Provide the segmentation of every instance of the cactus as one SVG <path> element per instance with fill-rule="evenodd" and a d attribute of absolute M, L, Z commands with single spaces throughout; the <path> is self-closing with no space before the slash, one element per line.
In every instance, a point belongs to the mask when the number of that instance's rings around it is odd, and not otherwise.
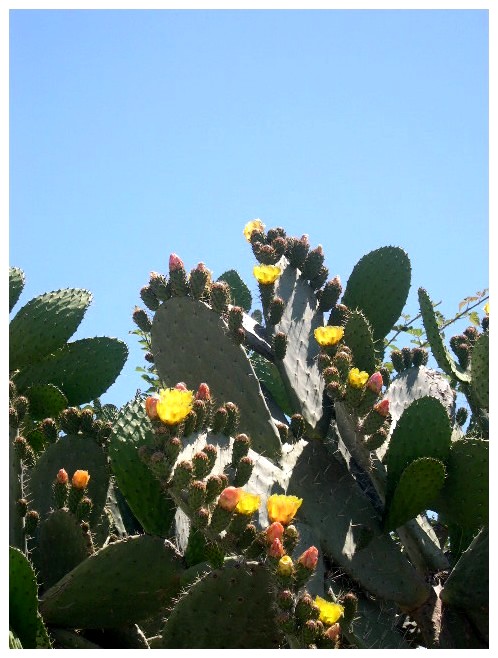
<path fill-rule="evenodd" d="M 420 645 L 432 648 L 482 648 L 489 642 L 488 607 L 488 331 L 468 330 L 450 341 L 459 363 L 452 358 L 439 331 L 432 303 L 423 289 L 418 294 L 429 345 L 442 373 L 427 367 L 427 351 L 405 347 L 391 354 L 398 375 L 392 379 L 383 360 L 386 337 L 402 312 L 411 282 L 411 265 L 404 250 L 391 246 L 375 250 L 358 261 L 343 291 L 338 277 L 329 282 L 323 247 L 310 245 L 307 236 L 291 237 L 280 227 L 266 231 L 260 219 L 251 221 L 243 231 L 259 264 L 255 269 L 263 310 L 251 312 L 252 296 L 235 269 L 226 271 L 215 283 L 203 262 L 188 273 L 179 255 L 171 254 L 168 274 L 153 273 L 140 294 L 151 314 L 132 312 L 149 366 L 150 395 L 139 393 L 120 410 L 99 404 L 80 409 L 94 382 L 82 358 L 88 349 L 61 333 L 51 353 L 25 363 L 19 348 L 19 366 L 10 389 L 11 459 L 11 519 L 11 540 L 30 556 L 38 572 L 39 609 L 58 648 L 405 648 Z M 457 385 L 473 412 L 467 431 L 455 404 Z M 44 298 L 36 303 L 48 317 L 55 302 Z M 23 644 L 18 628 L 11 626 L 10 645 Z M 93 345 L 98 356 L 110 345 L 99 339 Z M 100 386 L 105 380 L 105 368 L 93 368 Z M 22 284 L 14 271 L 11 299 Z M 51 407 L 56 420 L 46 420 L 41 412 Z M 62 367 L 74 371 L 62 380 Z M 81 375 L 77 391 L 71 378 Z"/>

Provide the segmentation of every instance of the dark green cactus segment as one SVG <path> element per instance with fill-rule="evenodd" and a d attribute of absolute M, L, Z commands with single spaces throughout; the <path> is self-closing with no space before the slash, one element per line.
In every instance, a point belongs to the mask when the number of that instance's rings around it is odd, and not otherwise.
<path fill-rule="evenodd" d="M 426 334 L 429 341 L 432 353 L 439 367 L 447 374 L 463 382 L 470 382 L 470 374 L 454 361 L 444 343 L 438 327 L 433 305 L 426 290 L 420 287 L 418 293 L 419 305 Z"/>
<path fill-rule="evenodd" d="M 151 445 L 154 440 L 154 433 L 150 422 L 145 413 L 145 402 L 138 397 L 121 408 L 114 423 L 109 445 L 109 454 L 112 470 L 116 478 L 119 489 L 136 518 L 147 532 L 165 537 L 170 535 L 170 527 L 173 520 L 176 508 L 172 500 L 162 492 L 160 483 L 141 459 L 138 452 L 141 446 Z"/>
<path fill-rule="evenodd" d="M 232 401 L 239 407 L 241 423 L 240 430 L 250 435 L 253 447 L 259 453 L 274 459 L 279 456 L 281 449 L 280 438 L 267 407 L 256 376 L 243 347 L 236 345 L 230 340 L 226 323 L 201 302 L 186 298 L 172 298 L 162 304 L 155 315 L 151 335 L 155 363 L 160 377 L 165 384 L 174 386 L 178 381 L 185 381 L 188 387 L 195 390 L 200 382 L 207 382 L 214 397 L 221 401 Z"/>
<path fill-rule="evenodd" d="M 440 595 L 443 602 L 465 609 L 478 609 L 487 608 L 489 604 L 489 529 L 485 526 L 473 540 L 468 548 L 464 552 L 451 572 Z"/>
<path fill-rule="evenodd" d="M 414 517 L 430 508 L 443 486 L 446 474 L 444 464 L 440 461 L 432 458 L 425 457 L 414 460 L 406 467 L 401 476 L 389 506 L 386 510 L 384 526 L 385 530 L 393 530 L 401 526 Z"/>
<path fill-rule="evenodd" d="M 252 296 L 249 289 L 236 270 L 228 270 L 221 275 L 218 279 L 218 281 L 225 281 L 230 287 L 232 303 L 243 308 L 246 312 L 250 311 L 252 304 Z"/>
<path fill-rule="evenodd" d="M 313 441 L 305 445 L 295 444 L 294 449 L 302 448 L 287 485 L 288 492 L 303 498 L 303 503 L 299 510 L 299 518 L 313 527 L 316 531 L 324 554 L 330 556 L 336 564 L 374 595 L 411 608 L 423 603 L 429 595 L 430 588 L 409 562 L 389 536 L 383 534 L 377 514 L 369 500 L 361 491 L 344 463 L 330 456 L 322 442 Z M 362 550 L 360 545 L 366 532 L 370 532 L 372 537 L 367 547 Z M 362 530 L 358 538 L 355 533 L 358 527 Z M 330 500 L 330 504 L 323 503 Z"/>
<path fill-rule="evenodd" d="M 487 441 L 476 439 L 462 439 L 452 443 L 447 462 L 448 477 L 437 504 L 434 509 L 441 512 L 445 519 L 459 525 L 465 530 L 477 530 L 488 523 L 489 515 L 489 445 Z"/>
<path fill-rule="evenodd" d="M 19 268 L 14 267 L 9 267 L 9 314 L 17 302 L 21 294 L 24 287 L 25 280 L 25 276 L 23 271 Z"/>
<path fill-rule="evenodd" d="M 109 475 L 106 457 L 101 447 L 96 444 L 91 438 L 78 435 L 62 436 L 57 442 L 49 446 L 41 455 L 31 472 L 27 486 L 31 507 L 39 512 L 42 520 L 54 505 L 52 497 L 52 484 L 61 467 L 65 469 L 70 479 L 76 470 L 87 470 L 91 476 L 88 486 L 88 494 L 92 499 L 94 507 L 91 517 L 91 523 L 97 523 L 105 505 L 109 483 Z"/>
<path fill-rule="evenodd" d="M 358 600 L 358 606 L 353 625 L 349 626 L 341 624 L 341 632 L 351 644 L 360 649 L 412 649 L 407 641 L 396 629 L 396 623 L 399 611 L 393 606 L 384 601 L 376 601 L 361 595 Z"/>
<path fill-rule="evenodd" d="M 288 416 L 293 415 L 292 407 L 288 397 L 287 392 L 282 380 L 280 373 L 275 364 L 265 358 L 254 351 L 249 358 L 259 381 L 266 387 L 283 412 Z"/>
<path fill-rule="evenodd" d="M 471 363 L 471 386 L 477 400 L 481 407 L 485 409 L 489 409 L 489 333 L 486 332 L 480 335 L 475 344 L 472 350 Z"/>
<path fill-rule="evenodd" d="M 12 320 L 10 324 L 9 334 L 9 352 L 10 370 L 15 370 L 40 359 L 52 353 L 63 346 L 77 329 L 91 301 L 92 296 L 88 291 L 77 289 L 65 289 L 41 295 L 33 299 L 23 306 Z"/>
<path fill-rule="evenodd" d="M 33 385 L 26 390 L 26 395 L 29 400 L 29 407 L 30 415 L 33 419 L 56 418 L 62 410 L 68 406 L 68 402 L 67 398 L 61 390 L 52 384 L 45 384 L 43 385 Z"/>
<path fill-rule="evenodd" d="M 445 463 L 449 455 L 451 442 L 451 424 L 445 407 L 435 398 L 427 396 L 414 401 L 407 407 L 398 421 L 391 436 L 385 459 L 387 470 L 386 495 L 386 502 L 389 507 L 404 470 L 413 461 L 422 457 L 430 457 Z"/>
<path fill-rule="evenodd" d="M 353 356 L 353 365 L 361 371 L 366 371 L 370 376 L 376 370 L 375 361 L 374 336 L 369 323 L 365 316 L 361 312 L 355 311 L 350 314 L 345 326 L 343 339 L 345 344 L 351 349 Z"/>
<path fill-rule="evenodd" d="M 388 246 L 373 251 L 362 257 L 355 266 L 348 280 L 341 302 L 352 310 L 357 309 L 365 315 L 372 329 L 374 341 L 382 340 L 389 332 L 401 314 L 406 302 L 411 282 L 411 265 L 407 254 L 400 247 Z"/>
<path fill-rule="evenodd" d="M 37 611 L 38 613 L 37 584 L 35 574 L 29 561 L 21 551 L 13 547 L 9 547 L 9 626 L 22 645 L 23 649 L 31 649 L 38 648 L 36 643 L 38 626 Z"/>
<path fill-rule="evenodd" d="M 128 350 L 125 343 L 115 338 L 101 337 L 95 337 L 75 341 L 66 345 L 42 360 L 32 364 L 23 369 L 16 377 L 16 383 L 19 389 L 24 389 L 33 385 L 52 384 L 59 388 L 67 397 L 69 405 L 79 405 L 90 401 L 100 396 L 113 384 L 123 367 L 128 355 Z"/>
<path fill-rule="evenodd" d="M 224 567 L 205 574 L 182 595 L 169 615 L 161 632 L 162 638 L 161 649 L 277 649 L 283 644 L 284 639 L 274 620 L 273 605 L 273 598 L 270 593 L 270 583 L 268 571 L 260 564 L 250 563 Z"/>
<path fill-rule="evenodd" d="M 74 568 L 81 562 L 88 557 L 87 545 L 80 524 L 74 515 L 66 510 L 60 509 L 48 515 L 41 523 L 36 536 L 36 545 L 32 553 L 34 565 L 39 575 L 39 580 L 43 585 L 44 589 L 48 589 Z"/>
<path fill-rule="evenodd" d="M 299 276 L 299 271 L 287 264 L 278 280 L 276 294 L 285 301 L 285 309 L 281 320 L 275 330 L 286 334 L 288 339 L 286 353 L 284 359 L 276 363 L 287 392 L 293 411 L 301 413 L 311 428 L 316 428 L 323 414 L 322 408 L 324 385 L 318 366 L 317 359 L 320 349 L 314 337 L 314 330 L 323 325 L 323 314 L 317 310 L 318 304 L 315 294 L 305 280 Z"/>
<path fill-rule="evenodd" d="M 46 622 L 51 625 L 73 628 L 111 628 L 126 624 L 135 623 L 150 616 L 160 608 L 168 605 L 180 589 L 180 576 L 182 572 L 182 558 L 171 543 L 161 538 L 148 535 L 141 535 L 110 543 L 82 562 L 43 595 L 40 610 Z"/>

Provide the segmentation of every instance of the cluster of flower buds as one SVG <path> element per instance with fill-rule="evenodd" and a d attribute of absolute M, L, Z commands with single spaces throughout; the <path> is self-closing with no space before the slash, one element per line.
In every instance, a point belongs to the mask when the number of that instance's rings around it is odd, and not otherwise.
<path fill-rule="evenodd" d="M 405 347 L 400 350 L 393 350 L 391 353 L 391 359 L 394 369 L 399 373 L 411 367 L 425 366 L 427 364 L 429 355 L 426 349 L 419 347 L 411 348 Z"/>

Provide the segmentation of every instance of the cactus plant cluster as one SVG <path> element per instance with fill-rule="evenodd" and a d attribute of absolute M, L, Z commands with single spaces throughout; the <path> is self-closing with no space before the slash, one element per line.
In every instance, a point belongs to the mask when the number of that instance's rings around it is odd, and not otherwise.
<path fill-rule="evenodd" d="M 147 356 L 149 389 L 118 409 L 97 400 L 122 365 L 108 342 L 105 364 L 100 364 L 102 339 L 93 339 L 92 349 L 67 343 L 90 300 L 82 291 L 59 291 L 30 302 L 12 321 L 10 405 L 11 439 L 11 647 L 124 648 L 485 648 L 488 644 L 488 413 L 489 305 L 480 331 L 470 328 L 450 341 L 451 355 L 438 330 L 433 304 L 424 288 L 418 289 L 423 325 L 439 370 L 428 368 L 428 352 L 418 348 L 392 351 L 392 363 L 385 361 L 386 338 L 403 311 L 411 284 L 411 262 L 400 247 L 381 247 L 360 259 L 343 289 L 339 276 L 330 277 L 323 248 L 254 220 L 243 231 L 252 251 L 262 310 L 254 309 L 250 291 L 234 269 L 216 279 L 203 262 L 188 272 L 178 254 L 171 254 L 167 273 L 153 272 L 139 295 L 146 308 L 136 307 L 132 316 Z M 11 306 L 22 291 L 22 272 L 11 269 Z M 455 405 L 456 390 L 465 396 L 472 415 L 469 421 Z"/>

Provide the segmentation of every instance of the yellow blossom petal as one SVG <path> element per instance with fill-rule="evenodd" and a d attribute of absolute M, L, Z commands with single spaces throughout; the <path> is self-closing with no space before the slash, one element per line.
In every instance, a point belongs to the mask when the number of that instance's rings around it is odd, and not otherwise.
<path fill-rule="evenodd" d="M 352 368 L 349 373 L 348 377 L 348 381 L 351 386 L 355 388 L 361 388 L 365 385 L 369 378 L 368 372 L 361 371 L 357 368 Z"/>
<path fill-rule="evenodd" d="M 344 334 L 344 328 L 340 326 L 323 326 L 315 329 L 314 334 L 316 341 L 322 346 L 330 346 L 334 345 L 341 340 Z"/>
<path fill-rule="evenodd" d="M 72 485 L 77 489 L 83 489 L 87 486 L 90 479 L 90 476 L 87 470 L 76 470 L 72 478 Z"/>
<path fill-rule="evenodd" d="M 260 496 L 243 491 L 242 490 L 241 495 L 236 507 L 235 506 L 235 511 L 241 514 L 247 515 L 251 515 L 259 509 L 260 503 Z"/>
<path fill-rule="evenodd" d="M 267 499 L 267 511 L 270 522 L 279 522 L 284 525 L 288 525 L 294 517 L 303 501 L 302 499 L 292 496 L 273 494 Z"/>
<path fill-rule="evenodd" d="M 265 227 L 265 226 L 260 219 L 255 219 L 248 222 L 245 226 L 243 232 L 244 235 L 247 240 L 250 241 L 251 234 L 255 231 L 263 232 Z"/>
<path fill-rule="evenodd" d="M 277 566 L 277 572 L 281 575 L 286 576 L 290 576 L 293 571 L 293 562 L 290 556 L 285 555 L 281 557 Z"/>
<path fill-rule="evenodd" d="M 280 275 L 281 273 L 281 269 L 274 265 L 258 265 L 253 267 L 253 273 L 258 282 L 262 284 L 273 284 Z"/>
<path fill-rule="evenodd" d="M 156 406 L 156 411 L 161 421 L 168 425 L 175 425 L 184 420 L 193 407 L 194 395 L 193 391 L 169 388 L 160 391 L 158 400 Z"/>
<path fill-rule="evenodd" d="M 337 622 L 340 617 L 344 615 L 344 608 L 342 605 L 334 603 L 327 601 L 319 596 L 316 596 L 315 603 L 318 607 L 320 611 L 319 619 L 324 624 L 329 626 Z"/>
<path fill-rule="evenodd" d="M 487 302 L 484 306 L 484 311 L 486 315 L 489 315 L 489 302 Z"/>

